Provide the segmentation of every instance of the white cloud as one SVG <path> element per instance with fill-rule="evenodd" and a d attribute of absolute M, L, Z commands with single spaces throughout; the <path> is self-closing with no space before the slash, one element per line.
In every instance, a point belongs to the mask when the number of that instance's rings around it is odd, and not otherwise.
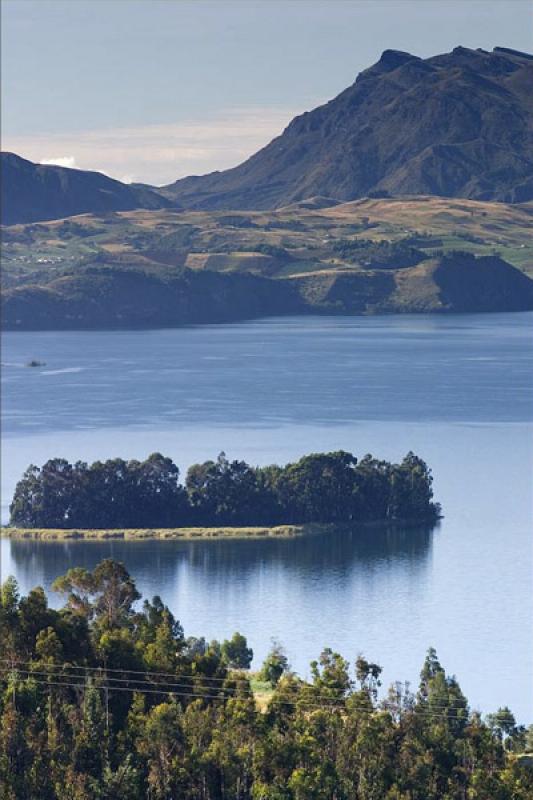
<path fill-rule="evenodd" d="M 303 110 L 291 108 L 249 108 L 231 110 L 221 116 L 205 120 L 190 120 L 177 123 L 114 129 L 100 129 L 76 133 L 4 137 L 3 148 L 40 163 L 51 163 L 88 170 L 98 170 L 118 179 L 162 185 L 184 176 L 226 169 L 240 163 L 277 136 L 295 115 Z M 50 152 L 68 152 L 74 155 L 60 158 L 49 158 Z"/>
<path fill-rule="evenodd" d="M 54 165 L 69 168 L 77 168 L 76 160 L 74 156 L 63 156 L 65 157 L 60 157 L 44 159 L 40 159 L 39 163 L 45 165 Z"/>

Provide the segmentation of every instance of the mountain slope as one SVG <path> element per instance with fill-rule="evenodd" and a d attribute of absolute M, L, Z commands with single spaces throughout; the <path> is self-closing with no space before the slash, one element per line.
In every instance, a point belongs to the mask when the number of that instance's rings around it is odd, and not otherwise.
<path fill-rule="evenodd" d="M 172 203 L 149 189 L 129 186 L 99 173 L 48 165 L 35 164 L 12 153 L 3 152 L 1 156 L 1 223 L 5 225 L 55 219 L 87 212 L 98 213 L 141 208 L 154 209 L 168 207 Z"/>
<path fill-rule="evenodd" d="M 503 48 L 495 48 L 493 52 L 456 47 L 451 53 L 424 59 L 399 51 L 385 50 L 379 62 L 359 75 L 353 85 L 326 104 L 295 118 L 280 136 L 236 168 L 199 177 L 188 177 L 164 188 L 161 193 L 188 208 L 217 209 L 275 209 L 319 194 L 344 201 L 379 193 L 394 195 L 420 194 L 513 202 L 533 200 L 533 56 Z"/>

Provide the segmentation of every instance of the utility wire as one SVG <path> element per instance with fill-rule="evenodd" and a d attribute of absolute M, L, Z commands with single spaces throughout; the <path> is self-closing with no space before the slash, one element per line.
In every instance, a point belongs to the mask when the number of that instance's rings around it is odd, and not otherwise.
<path fill-rule="evenodd" d="M 37 678 L 28 670 L 22 670 L 27 673 L 27 679 L 32 679 L 36 684 L 44 686 L 54 686 L 80 689 L 85 690 L 92 688 L 103 691 L 119 691 L 142 694 L 152 694 L 170 696 L 188 697 L 198 699 L 226 700 L 241 697 L 243 694 L 228 695 L 199 693 L 188 691 L 177 691 L 165 689 L 151 689 L 112 685 L 99 685 L 82 682 L 53 681 L 42 677 Z M 272 698 L 268 703 L 296 707 L 306 706 L 312 709 L 341 709 L 346 708 L 346 698 L 328 698 L 327 702 L 319 703 L 309 700 L 301 699 L 297 701 L 291 700 L 284 700 Z M 414 708 L 402 710 L 404 714 L 411 712 L 417 716 L 440 718 L 450 720 L 459 718 L 452 716 L 452 711 L 465 710 L 450 708 L 448 713 L 444 714 L 431 711 L 424 711 Z M 373 715 L 381 710 L 385 712 L 389 709 L 369 709 L 359 708 L 358 713 Z M 11 675 L 13 671 L 5 668 L 0 668 L 0 672 Z M 254 697 L 253 693 L 244 693 L 245 697 Z M 59 677 L 53 673 L 50 677 Z"/>
<path fill-rule="evenodd" d="M 15 667 L 14 671 L 25 673 L 30 677 L 34 675 L 53 677 L 58 677 L 81 680 L 84 676 L 82 675 L 74 675 L 64 672 L 56 672 L 46 671 L 29 668 L 19 668 Z M 158 683 L 156 680 L 146 680 L 135 678 L 117 678 L 103 674 L 97 675 L 92 674 L 90 677 L 95 679 L 102 678 L 107 682 L 111 681 L 115 684 L 133 684 L 136 686 L 139 684 L 145 684 L 151 686 Z M 176 683 L 165 681 L 161 685 L 168 687 L 184 688 L 190 690 L 202 688 L 193 686 L 189 683 Z M 205 687 L 211 691 L 228 692 L 235 692 L 234 688 L 230 686 L 218 686 L 216 687 L 210 686 Z M 252 690 L 239 690 L 241 694 L 254 694 Z M 7 671 L 7 668 L 0 667 L 0 671 Z M 179 678 L 181 676 L 177 675 L 173 677 Z M 105 674 L 105 669 L 101 671 Z"/>
<path fill-rule="evenodd" d="M 199 681 L 214 681 L 221 682 L 232 681 L 237 684 L 249 685 L 248 677 L 236 678 L 229 675 L 225 678 L 210 676 L 205 676 L 200 673 L 188 674 L 182 673 L 178 674 L 124 669 L 115 669 L 103 667 L 97 667 L 57 664 L 46 665 L 46 672 L 41 672 L 33 668 L 41 665 L 31 661 L 14 662 L 7 659 L 0 659 L 0 664 L 5 663 L 10 665 L 10 669 L 28 673 L 70 678 L 74 679 L 85 677 L 62 672 L 51 673 L 51 670 L 64 670 L 71 669 L 81 671 L 85 673 L 93 673 L 93 677 L 100 678 L 104 677 L 108 681 L 112 681 L 116 683 L 139 683 L 151 685 L 158 682 L 163 677 L 169 677 L 173 679 L 187 679 Z M 315 698 L 333 702 L 344 702 L 343 698 L 333 698 L 329 695 L 315 694 Z M 190 689 L 195 689 L 188 683 L 164 682 L 166 686 Z M 141 675 L 146 679 L 136 678 L 119 678 L 112 675 L 107 675 L 107 672 L 124 674 Z M 209 686 L 205 687 L 212 691 L 234 691 L 232 686 Z M 450 706 L 445 703 L 433 704 L 434 708 L 450 709 Z M 248 693 L 255 696 L 255 692 L 251 688 Z M 240 689 L 240 693 L 245 695 L 247 690 Z M 21 667 L 22 664 L 29 665 L 28 668 Z M 0 666 L 0 671 L 7 669 Z"/>
<path fill-rule="evenodd" d="M 135 670 L 126 668 L 122 669 L 114 668 L 87 666 L 71 665 L 65 664 L 50 665 L 51 668 L 65 668 L 84 671 L 99 671 L 104 670 L 111 673 L 118 673 L 122 674 L 126 673 L 136 675 L 177 678 L 177 674 L 173 673 L 158 672 L 146 670 Z M 223 682 L 227 680 L 229 676 L 224 677 L 210 676 L 206 676 L 201 673 L 196 673 L 188 674 L 182 673 L 179 677 L 190 678 L 204 678 L 202 679 L 218 682 Z M 6 659 L 0 659 L 0 663 L 4 663 L 12 665 L 20 664 L 29 665 L 35 664 L 35 661 L 18 661 Z M 232 678 L 234 680 L 246 682 L 247 678 Z"/>
<path fill-rule="evenodd" d="M 21 678 L 24 680 L 33 678 L 36 683 L 42 685 L 51 685 L 73 687 L 84 689 L 90 688 L 142 693 L 150 693 L 199 698 L 216 699 L 221 700 L 242 697 L 256 697 L 252 691 L 244 692 L 236 692 L 232 694 L 222 694 L 222 692 L 231 690 L 220 687 L 220 694 L 213 694 L 194 692 L 187 685 L 179 684 L 166 684 L 167 688 L 157 689 L 137 688 L 133 686 L 124 686 L 99 684 L 90 684 L 81 681 L 82 675 L 79 681 L 74 682 L 64 681 L 52 681 L 42 677 L 34 678 L 34 675 L 47 676 L 47 672 L 39 672 L 35 673 L 29 670 L 18 671 L 26 674 Z M 320 707 L 328 705 L 334 709 L 345 702 L 339 698 L 326 698 L 327 702 L 322 705 L 311 700 L 307 701 L 303 699 L 299 701 L 286 701 L 291 705 L 297 705 L 302 703 Z M 175 691 L 167 686 L 185 686 L 190 691 Z M 0 668 L 0 672 L 10 675 L 14 671 Z M 51 673 L 50 678 L 63 677 L 55 673 Z M 73 676 L 67 675 L 64 677 L 73 678 Z M 274 700 L 271 702 L 287 702 Z"/>

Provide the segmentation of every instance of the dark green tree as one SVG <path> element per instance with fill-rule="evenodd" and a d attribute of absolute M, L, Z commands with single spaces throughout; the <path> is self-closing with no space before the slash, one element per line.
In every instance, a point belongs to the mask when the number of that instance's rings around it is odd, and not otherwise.
<path fill-rule="evenodd" d="M 289 669 L 289 664 L 287 656 L 284 649 L 280 643 L 273 639 L 271 648 L 263 663 L 259 674 L 261 679 L 271 684 L 272 687 L 275 687 L 284 673 Z"/>
<path fill-rule="evenodd" d="M 240 669 L 249 669 L 253 658 L 253 650 L 248 647 L 246 637 L 236 631 L 230 640 L 224 640 L 221 647 L 222 656 L 230 667 Z"/>

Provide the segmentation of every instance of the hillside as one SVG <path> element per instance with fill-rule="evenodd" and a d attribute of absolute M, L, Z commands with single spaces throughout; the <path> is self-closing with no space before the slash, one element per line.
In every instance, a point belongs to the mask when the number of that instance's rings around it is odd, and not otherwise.
<path fill-rule="evenodd" d="M 286 277 L 311 270 L 406 266 L 431 257 L 437 252 L 468 251 L 478 255 L 497 255 L 533 277 L 533 241 L 531 235 L 533 204 L 509 204 L 421 197 L 415 198 L 361 200 L 319 208 L 305 203 L 271 212 L 137 211 L 78 216 L 62 220 L 4 227 L 2 253 L 5 285 L 47 279 L 87 263 L 113 261 L 128 265 L 153 265 L 186 266 L 195 270 L 250 272 L 268 277 Z"/>
<path fill-rule="evenodd" d="M 533 309 L 533 281 L 501 259 L 493 256 L 477 257 L 464 253 L 457 253 L 429 260 L 410 268 L 386 271 L 370 271 L 327 270 L 307 274 L 291 279 L 308 308 L 323 313 L 357 314 L 379 313 L 489 312 L 494 311 L 524 311 Z"/>
<path fill-rule="evenodd" d="M 4 328 L 12 330 L 166 327 L 197 323 L 213 323 L 276 315 L 315 313 L 336 314 L 509 311 L 533 310 L 533 281 L 498 257 L 477 257 L 467 254 L 457 254 L 426 261 L 417 266 L 395 270 L 323 270 L 279 280 L 247 274 L 225 273 L 177 268 L 161 274 L 111 265 L 104 267 L 85 267 L 76 274 L 65 275 L 42 284 L 27 284 L 5 290 L 2 301 L 2 319 Z"/>
<path fill-rule="evenodd" d="M 277 138 L 239 166 L 225 171 L 184 178 L 163 188 L 123 184 L 100 173 L 35 164 L 12 153 L 2 153 L 2 225 L 50 220 L 83 213 L 184 207 L 188 209 L 265 210 L 286 207 L 292 210 L 318 210 L 363 197 L 438 196 L 516 203 L 533 200 L 533 56 L 499 47 L 490 52 L 457 47 L 450 53 L 423 59 L 405 52 L 386 50 L 376 64 L 359 74 L 353 84 L 328 103 L 296 117 Z"/>
<path fill-rule="evenodd" d="M 1 223 L 5 225 L 54 219 L 87 212 L 99 213 L 109 211 L 127 210 L 140 208 L 155 209 L 168 207 L 171 203 L 150 189 L 130 186 L 99 173 L 48 165 L 35 164 L 12 153 L 2 152 L 1 157 Z"/>
<path fill-rule="evenodd" d="M 3 326 L 8 329 L 27 330 L 58 329 L 143 328 L 171 327 L 195 323 L 215 323 L 301 311 L 297 295 L 278 282 L 250 275 L 223 275 L 212 272 L 197 272 L 190 270 L 178 270 L 156 275 L 141 270 L 122 268 L 117 264 L 104 267 L 86 267 L 73 274 L 68 274 L 43 284 L 31 284 L 9 289 L 3 293 L 2 306 Z"/>
<path fill-rule="evenodd" d="M 188 208 L 223 209 L 274 209 L 319 195 L 344 201 L 372 195 L 430 195 L 513 202 L 533 200 L 533 56 L 499 47 L 490 52 L 457 47 L 450 53 L 423 59 L 405 52 L 386 50 L 377 64 L 362 72 L 352 85 L 328 103 L 294 119 L 280 136 L 239 166 L 228 170 L 180 180 L 162 190 L 166 196 Z"/>
<path fill-rule="evenodd" d="M 533 205 L 424 198 L 361 200 L 343 204 L 307 203 L 273 212 L 220 212 L 160 210 L 83 215 L 51 222 L 4 227 L 3 235 L 3 326 L 9 329 L 152 327 L 226 321 L 280 314 L 484 311 L 524 310 L 533 309 L 533 243 L 530 235 Z"/>

